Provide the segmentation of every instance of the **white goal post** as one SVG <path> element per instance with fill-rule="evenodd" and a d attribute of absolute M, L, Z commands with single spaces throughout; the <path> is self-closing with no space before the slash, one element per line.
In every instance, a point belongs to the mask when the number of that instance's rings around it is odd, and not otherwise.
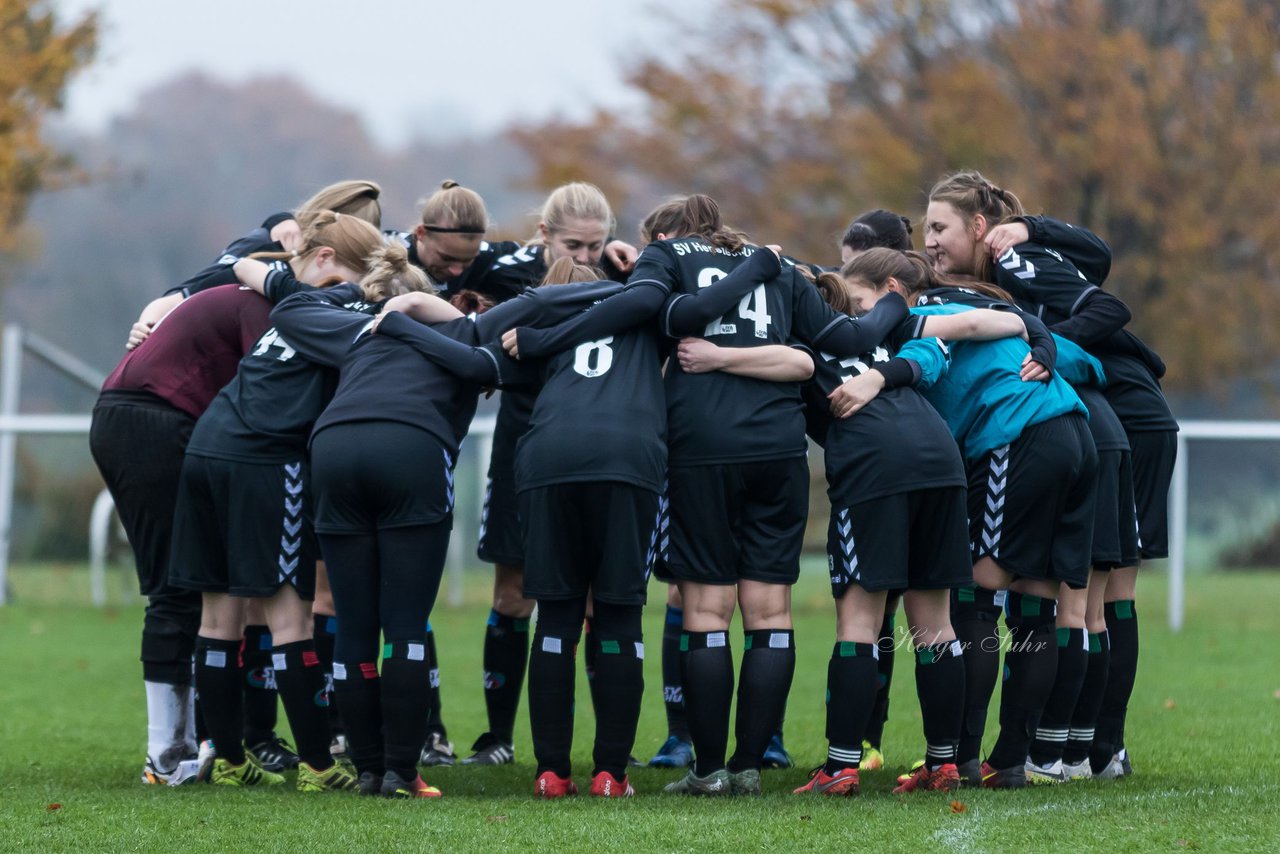
<path fill-rule="evenodd" d="M 1172 631 L 1179 631 L 1183 625 L 1185 613 L 1185 584 L 1187 543 L 1189 444 L 1191 440 L 1212 440 L 1227 441 L 1280 439 L 1280 422 L 1252 421 L 1193 420 L 1180 422 L 1180 431 L 1177 438 L 1177 457 L 1169 494 L 1170 512 L 1169 537 L 1169 588 L 1168 619 Z"/>

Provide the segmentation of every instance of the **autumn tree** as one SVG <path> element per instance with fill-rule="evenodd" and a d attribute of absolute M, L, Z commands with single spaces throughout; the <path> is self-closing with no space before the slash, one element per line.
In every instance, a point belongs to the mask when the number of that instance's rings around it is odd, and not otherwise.
<path fill-rule="evenodd" d="M 52 149 L 40 136 L 44 120 L 50 111 L 60 109 L 65 88 L 73 75 L 92 60 L 96 47 L 97 21 L 93 12 L 67 26 L 62 26 L 48 4 L 39 0 L 0 0 L 0 251 L 11 250 L 20 243 L 19 225 L 23 222 L 32 195 L 69 173 L 71 161 Z"/>
<path fill-rule="evenodd" d="M 1041 211 L 1090 227 L 1110 241 L 1116 256 L 1108 286 L 1134 306 L 1134 328 L 1166 355 L 1173 387 L 1209 387 L 1225 378 L 1263 375 L 1280 358 L 1280 251 L 1274 207 L 1280 184 L 1280 7 L 1256 0 L 996 0 L 723 0 L 710 25 L 690 37 L 682 50 L 640 60 L 627 78 L 643 97 L 640 111 L 626 115 L 601 112 L 586 126 L 525 127 L 516 136 L 535 159 L 544 186 L 572 177 L 594 178 L 633 216 L 667 193 L 697 190 L 712 193 L 738 225 L 813 261 L 834 259 L 834 240 L 848 216 L 883 205 L 919 217 L 928 187 L 947 170 L 976 167 Z"/>

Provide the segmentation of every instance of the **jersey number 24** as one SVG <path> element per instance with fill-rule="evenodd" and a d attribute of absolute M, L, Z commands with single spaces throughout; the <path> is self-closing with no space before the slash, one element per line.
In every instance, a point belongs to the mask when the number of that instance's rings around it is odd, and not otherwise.
<path fill-rule="evenodd" d="M 755 286 L 753 291 L 743 296 L 737 307 L 738 318 L 754 323 L 754 336 L 761 339 L 767 338 L 767 332 L 771 317 L 768 312 L 766 296 L 764 284 Z M 734 334 L 737 330 L 736 324 L 724 322 L 730 315 L 725 315 L 708 324 L 704 332 L 704 336 Z M 726 277 L 727 273 L 717 268 L 704 268 L 698 275 L 698 288 L 705 288 Z"/>

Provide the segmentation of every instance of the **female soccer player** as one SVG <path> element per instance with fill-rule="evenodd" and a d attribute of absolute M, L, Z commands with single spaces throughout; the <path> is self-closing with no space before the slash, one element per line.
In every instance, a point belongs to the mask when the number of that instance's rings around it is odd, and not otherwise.
<path fill-rule="evenodd" d="M 1126 305 L 1100 288 L 1110 270 L 1110 253 L 1105 244 L 1087 231 L 1043 217 L 1024 217 L 1019 199 L 974 172 L 961 172 L 943 179 L 930 193 L 929 252 L 943 269 L 972 273 L 995 282 L 1042 315 L 1054 332 L 1079 344 L 1100 359 L 1108 377 L 1105 396 L 1124 428 L 1131 451 L 1133 486 L 1142 559 L 1167 556 L 1167 496 L 1174 460 L 1177 426 L 1158 385 L 1165 368 L 1159 357 L 1124 327 L 1130 317 Z M 1089 647 L 1089 669 L 1107 668 L 1106 691 L 1091 752 L 1092 770 L 1106 777 L 1119 776 L 1131 770 L 1123 743 L 1123 722 L 1137 664 L 1138 643 L 1135 595 L 1137 560 L 1111 570 L 1106 580 L 1105 608 L 1098 610 L 1096 596 L 1088 615 Z M 1075 766 L 1090 735 L 1088 723 L 1076 722 L 1074 736 L 1069 736 Z M 1102 679 L 1087 677 L 1086 708 Z M 1120 491 L 1127 495 L 1127 480 L 1122 472 Z M 1120 531 L 1128 531 L 1127 518 L 1119 520 Z M 1011 216 L 1015 221 L 997 225 Z"/>
<path fill-rule="evenodd" d="M 966 676 L 971 661 L 985 672 L 992 669 L 990 658 L 997 657 L 995 620 L 974 619 L 968 615 L 976 599 L 993 600 L 998 590 L 1010 589 L 1006 612 L 1011 641 L 1004 663 L 1007 675 L 1002 696 L 999 740 L 980 772 L 983 785 L 1002 789 L 1024 786 L 1029 727 L 1044 706 L 1056 674 L 1055 607 L 1060 583 L 1082 589 L 1087 581 L 1097 457 L 1087 426 L 1086 409 L 1065 379 L 1053 373 L 1044 383 L 1027 381 L 1046 376 L 1051 359 L 1018 340 L 1004 339 L 986 342 L 955 342 L 946 375 L 923 392 L 951 428 L 965 460 L 969 482 L 969 515 L 975 588 L 961 588 L 953 615 L 956 632 L 964 646 Z M 967 306 L 946 303 L 950 293 L 933 298 L 928 260 L 916 254 L 872 249 L 846 266 L 846 275 L 866 280 L 879 290 L 892 276 L 915 305 L 912 314 L 936 314 L 972 310 Z M 979 706 L 984 712 L 991 687 L 968 678 L 967 692 L 987 689 L 986 697 L 966 696 L 966 716 Z M 1079 348 L 1071 348 L 1070 360 L 1093 364 Z M 971 769 L 959 769 L 962 777 L 974 778 Z"/>
<path fill-rule="evenodd" d="M 884 247 L 907 251 L 913 248 L 911 236 L 914 231 L 910 221 L 907 217 L 882 209 L 875 209 L 859 215 L 852 220 L 842 236 L 840 244 L 842 264 L 846 264 L 859 254 L 871 248 Z"/>
<path fill-rule="evenodd" d="M 305 446 L 307 432 L 332 391 L 331 368 L 348 345 L 350 328 L 368 306 L 358 285 L 343 285 L 327 291 L 327 296 L 351 307 L 350 319 L 327 328 L 298 330 L 275 323 L 241 361 L 235 378 L 220 392 L 196 424 L 186 451 L 175 510 L 169 577 L 173 585 L 202 592 L 201 630 L 196 643 L 196 682 L 208 728 L 218 752 L 211 774 L 213 782 L 234 785 L 283 782 L 281 775 L 263 771 L 255 759 L 245 757 L 241 738 L 240 647 L 246 597 L 265 597 L 276 679 L 302 757 L 297 786 L 305 791 L 353 787 L 355 779 L 333 764 L 329 751 L 328 721 L 314 699 L 326 690 L 314 650 L 309 600 L 313 592 L 315 555 L 309 524 Z M 269 270 L 266 288 L 291 277 L 320 284 L 360 278 L 372 254 L 384 245 L 376 228 L 356 217 L 329 213 L 318 216 L 312 227 L 332 235 L 327 243 L 292 257 L 286 269 Z"/>
<path fill-rule="evenodd" d="M 860 771 L 874 771 L 884 766 L 884 758 L 881 747 L 884 726 L 887 720 L 893 671 L 897 645 L 895 630 L 895 618 L 901 593 L 891 590 L 886 599 L 885 614 L 877 644 L 878 652 L 877 666 L 879 675 L 876 699 L 866 731 L 860 766 Z M 913 250 L 912 239 L 913 228 L 909 218 L 884 209 L 875 209 L 859 215 L 852 220 L 841 238 L 840 247 L 842 264 L 846 264 L 858 255 L 871 248 L 884 247 L 905 251 Z"/>
<path fill-rule="evenodd" d="M 515 485 L 516 443 L 527 430 L 535 400 L 532 393 L 511 389 L 502 391 L 494 434 L 477 551 L 479 558 L 495 566 L 493 602 L 485 631 L 483 659 L 485 700 L 489 728 L 472 745 L 473 754 L 461 760 L 463 764 L 493 765 L 514 761 L 513 731 L 528 658 L 528 623 L 535 603 L 523 595 L 523 548 Z M 590 183 L 570 183 L 553 190 L 543 205 L 536 238 L 516 252 L 498 258 L 475 286 L 485 293 L 519 293 L 542 282 L 552 264 L 563 258 L 588 267 L 600 264 L 614 224 L 612 211 L 602 192 Z M 612 279 L 622 275 L 614 268 Z"/>
<path fill-rule="evenodd" d="M 399 240 L 408 251 L 410 261 L 424 270 L 441 296 L 449 300 L 466 290 L 480 295 L 488 306 L 510 299 L 537 282 L 545 271 L 546 257 L 512 241 L 489 243 L 483 239 L 490 223 L 481 195 L 448 179 L 424 204 L 420 221 L 411 232 L 387 232 L 389 239 Z M 503 609 L 486 630 L 486 705 L 494 693 L 489 731 L 478 739 L 468 760 L 480 764 L 498 764 L 512 760 L 509 718 L 513 723 L 527 647 L 527 614 L 520 616 L 526 606 L 518 597 L 519 584 L 500 568 L 495 579 L 495 601 L 503 599 Z M 618 242 L 593 246 L 599 238 L 589 226 L 587 234 L 574 231 L 580 225 L 590 226 L 590 222 L 561 223 L 555 218 L 566 213 L 591 220 L 596 215 L 594 199 L 588 198 L 581 214 L 558 205 L 550 220 L 545 216 L 540 229 L 549 251 L 582 254 L 586 246 L 598 258 L 603 251 L 624 272 L 634 263 L 634 249 Z M 519 553 L 515 545 L 514 498 L 501 476 L 495 492 L 487 494 L 480 555 L 508 568 L 519 565 Z M 452 765 L 456 757 L 442 720 L 437 659 L 433 632 L 428 631 L 428 654 L 432 662 L 431 729 L 421 760 L 425 765 Z M 507 471 L 516 435 L 508 422 L 520 407 L 504 398 L 499 423 L 503 435 L 495 437 L 496 466 Z M 489 660 L 491 638 L 495 648 Z"/>

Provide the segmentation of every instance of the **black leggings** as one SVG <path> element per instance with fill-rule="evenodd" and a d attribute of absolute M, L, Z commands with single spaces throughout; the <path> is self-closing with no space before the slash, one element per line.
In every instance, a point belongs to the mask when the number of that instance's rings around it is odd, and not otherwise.
<path fill-rule="evenodd" d="M 372 534 L 320 534 L 321 551 L 325 559 L 337 613 L 337 629 L 334 660 L 350 665 L 378 660 L 381 633 L 388 643 L 409 642 L 425 643 L 427 622 L 438 592 L 449 542 L 451 520 L 434 524 L 385 529 Z"/>
<path fill-rule="evenodd" d="M 168 579 L 173 513 L 184 454 L 194 423 L 190 415 L 145 392 L 104 391 L 94 408 L 90 434 L 90 450 L 112 496 L 134 552 L 140 592 L 148 598 L 142 631 L 141 654 L 144 681 L 180 685 L 191 681 L 191 659 L 201 615 L 201 593 L 171 586 Z"/>

